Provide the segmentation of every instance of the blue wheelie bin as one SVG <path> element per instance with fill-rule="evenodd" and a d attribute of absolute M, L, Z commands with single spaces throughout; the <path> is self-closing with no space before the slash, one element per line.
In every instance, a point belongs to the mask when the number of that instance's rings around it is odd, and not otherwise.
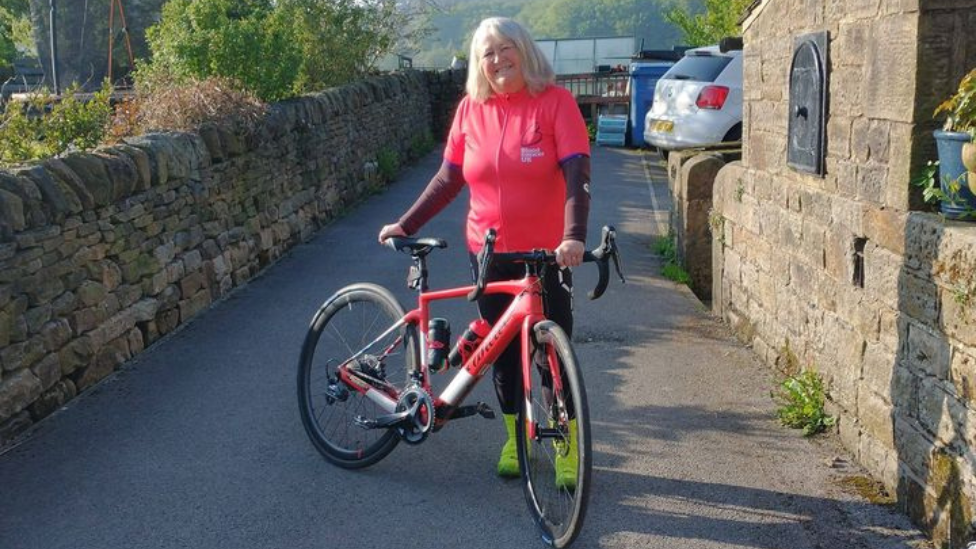
<path fill-rule="evenodd" d="M 630 66 L 631 81 L 630 86 L 631 93 L 630 110 L 631 134 L 631 145 L 635 147 L 641 147 L 645 145 L 644 136 L 644 121 L 646 113 L 650 110 L 654 97 L 655 86 L 660 77 L 675 63 L 671 62 L 633 62 Z"/>

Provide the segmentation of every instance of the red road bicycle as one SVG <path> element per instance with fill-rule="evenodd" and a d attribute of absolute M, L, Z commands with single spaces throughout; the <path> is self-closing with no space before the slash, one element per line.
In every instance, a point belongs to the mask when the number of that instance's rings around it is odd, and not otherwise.
<path fill-rule="evenodd" d="M 388 455 L 398 443 L 419 444 L 451 420 L 476 415 L 492 418 L 495 414 L 485 403 L 463 405 L 464 399 L 510 342 L 521 337 L 522 384 L 517 422 L 517 445 L 523 487 L 528 505 L 547 545 L 564 548 L 573 542 L 582 527 L 589 497 L 591 469 L 591 437 L 585 388 L 570 339 L 558 325 L 544 317 L 542 281 L 548 267 L 555 265 L 555 255 L 543 250 L 521 253 L 493 253 L 495 231 L 489 231 L 478 259 L 480 276 L 475 285 L 428 292 L 426 256 L 433 250 L 446 247 L 446 241 L 434 238 L 388 238 L 388 246 L 413 256 L 409 286 L 418 291 L 418 307 L 406 313 L 388 289 L 370 283 L 351 284 L 330 297 L 314 315 L 301 351 L 298 379 L 298 396 L 303 425 L 314 446 L 327 460 L 340 467 L 354 469 L 372 465 Z M 447 387 L 438 395 L 433 395 L 430 381 L 431 365 L 426 354 L 431 302 L 464 297 L 473 302 L 482 294 L 509 294 L 514 299 L 477 346 L 471 347 Z M 613 227 L 604 227 L 599 248 L 584 254 L 584 262 L 595 262 L 599 268 L 599 282 L 588 297 L 598 299 L 608 284 L 610 259 L 623 282 Z M 525 278 L 486 283 L 484 277 L 491 260 L 525 263 Z M 575 483 L 556 484 L 555 457 L 569 452 L 569 444 L 576 444 L 578 460 Z M 575 433 L 569 428 L 575 414 Z"/>

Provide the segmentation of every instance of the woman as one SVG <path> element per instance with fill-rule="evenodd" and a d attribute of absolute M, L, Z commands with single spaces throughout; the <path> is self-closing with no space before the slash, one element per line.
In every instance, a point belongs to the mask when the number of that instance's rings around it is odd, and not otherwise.
<path fill-rule="evenodd" d="M 560 270 L 546 277 L 546 314 L 571 336 L 573 323 L 571 267 L 578 266 L 582 260 L 589 207 L 590 150 L 587 129 L 572 94 L 554 84 L 554 71 L 525 29 L 510 18 L 490 18 L 482 21 L 472 37 L 465 97 L 460 101 L 447 141 L 442 166 L 413 206 L 395 223 L 384 226 L 379 233 L 380 243 L 389 237 L 411 235 L 455 198 L 465 184 L 469 185 L 470 197 L 466 234 L 474 272 L 477 268 L 476 255 L 482 246 L 486 229 L 495 228 L 498 234 L 495 247 L 498 252 L 528 251 L 540 248 L 554 250 Z M 515 425 L 520 371 L 519 342 L 511 344 L 494 363 L 493 377 L 508 436 L 498 463 L 498 475 L 505 477 L 519 477 Z M 478 303 L 481 316 L 493 324 L 511 301 L 510 295 L 483 296 Z M 575 444 L 567 457 L 557 459 L 557 484 L 570 485 L 575 482 L 576 460 Z M 491 265 L 487 281 L 521 278 L 525 273 L 522 265 Z"/>

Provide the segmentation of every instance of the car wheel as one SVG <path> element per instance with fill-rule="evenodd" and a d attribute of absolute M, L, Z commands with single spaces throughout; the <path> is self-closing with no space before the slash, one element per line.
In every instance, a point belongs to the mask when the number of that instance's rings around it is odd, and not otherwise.
<path fill-rule="evenodd" d="M 741 141 L 742 137 L 742 124 L 740 123 L 732 127 L 726 134 L 722 141 L 725 142 L 732 142 Z"/>

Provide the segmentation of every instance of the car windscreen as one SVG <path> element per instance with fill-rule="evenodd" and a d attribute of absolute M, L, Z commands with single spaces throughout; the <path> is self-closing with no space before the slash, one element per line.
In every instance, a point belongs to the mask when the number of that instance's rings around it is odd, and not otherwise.
<path fill-rule="evenodd" d="M 665 80 L 688 80 L 702 82 L 711 82 L 715 80 L 721 72 L 731 61 L 731 57 L 707 55 L 692 55 L 683 57 L 660 79 Z"/>

